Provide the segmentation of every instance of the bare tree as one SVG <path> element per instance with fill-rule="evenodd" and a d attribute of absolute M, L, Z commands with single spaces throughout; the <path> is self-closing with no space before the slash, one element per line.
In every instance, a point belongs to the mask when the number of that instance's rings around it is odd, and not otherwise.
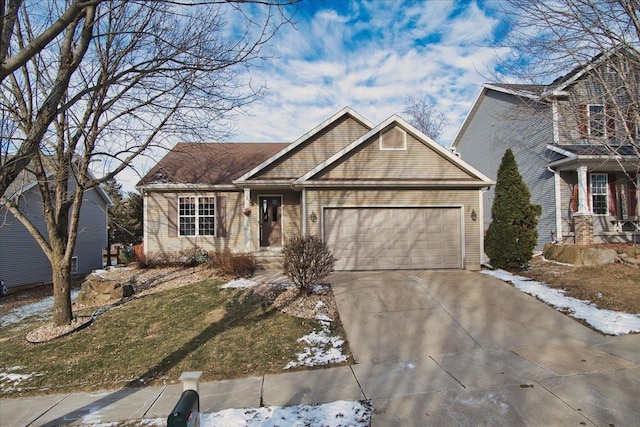
<path fill-rule="evenodd" d="M 435 103 L 426 95 L 415 97 L 410 96 L 404 99 L 404 109 L 402 113 L 409 117 L 408 121 L 419 130 L 435 141 L 438 139 L 448 122 L 445 114 L 441 111 L 437 109 Z"/>
<path fill-rule="evenodd" d="M 58 326 L 72 321 L 70 293 L 70 270 L 84 193 L 112 178 L 153 147 L 162 147 L 174 134 L 184 139 L 218 136 L 228 130 L 225 120 L 233 110 L 260 97 L 264 87 L 253 85 L 242 72 L 261 57 L 261 49 L 288 20 L 284 6 L 293 2 L 234 2 L 161 0 L 155 1 L 65 1 L 54 2 L 50 10 L 41 10 L 42 2 L 20 1 L 17 7 L 9 49 L 23 50 L 32 44 L 41 49 L 27 57 L 2 80 L 1 106 L 3 114 L 16 127 L 11 137 L 3 141 L 1 203 L 27 228 L 49 259 L 53 270 L 54 304 L 53 322 Z M 35 177 L 42 201 L 47 231 L 44 236 L 21 210 L 19 195 L 3 194 L 22 168 Z M 68 11 L 69 4 L 82 10 L 45 47 L 37 42 L 38 36 Z M 26 164 L 10 167 L 10 160 L 19 157 Z M 91 166 L 100 164 L 100 173 L 95 176 Z"/>
<path fill-rule="evenodd" d="M 562 0 L 551 2 L 543 2 L 531 0 L 508 0 L 503 7 L 504 17 L 510 21 L 508 26 L 513 28 L 503 43 L 511 54 L 501 58 L 499 69 L 502 75 L 525 83 L 542 84 L 547 86 L 541 97 L 541 102 L 549 102 L 552 98 L 558 101 L 560 116 L 576 125 L 585 117 L 580 105 L 597 104 L 605 106 L 607 138 L 598 138 L 598 145 L 606 149 L 612 156 L 619 155 L 622 142 L 640 159 L 640 146 L 638 142 L 638 125 L 640 121 L 640 0 Z M 580 97 L 566 96 L 555 89 L 570 81 L 579 70 L 589 75 L 590 84 L 580 89 Z M 585 137 L 582 131 L 560 136 L 568 141 L 584 141 Z M 573 116 L 569 118 L 568 111 L 573 111 Z"/>

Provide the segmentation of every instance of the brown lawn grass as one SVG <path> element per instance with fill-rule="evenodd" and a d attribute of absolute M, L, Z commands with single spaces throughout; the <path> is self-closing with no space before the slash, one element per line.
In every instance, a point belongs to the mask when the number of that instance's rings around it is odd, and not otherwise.
<path fill-rule="evenodd" d="M 220 288 L 220 282 L 209 280 L 203 282 L 131 300 L 104 313 L 88 328 L 44 344 L 30 344 L 24 338 L 26 333 L 42 324 L 42 320 L 26 321 L 18 325 L 11 325 L 0 329 L 0 372 L 8 372 L 17 367 L 13 372 L 33 375 L 16 386 L 0 388 L 0 397 L 11 397 L 35 394 L 108 389 L 147 385 L 156 385 L 176 382 L 183 371 L 203 371 L 203 380 L 217 380 L 283 372 L 283 367 L 304 349 L 297 339 L 320 327 L 317 321 L 290 316 L 277 311 L 254 292 Z M 337 324 L 335 333 L 345 336 L 341 326 Z"/>
<path fill-rule="evenodd" d="M 575 298 L 592 302 L 600 308 L 631 313 L 640 313 L 640 268 L 618 263 L 600 266 L 581 266 L 575 267 L 544 260 L 540 255 L 533 259 L 529 270 L 515 273 L 547 284 L 554 288 L 565 290 L 567 295 Z"/>

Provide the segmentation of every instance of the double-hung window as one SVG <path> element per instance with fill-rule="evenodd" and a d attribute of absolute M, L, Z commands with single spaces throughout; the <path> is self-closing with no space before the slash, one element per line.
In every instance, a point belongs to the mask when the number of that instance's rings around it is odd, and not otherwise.
<path fill-rule="evenodd" d="M 608 189 L 607 174 L 595 174 L 591 174 L 591 188 L 592 210 L 594 215 L 608 215 L 609 210 L 608 207 Z"/>
<path fill-rule="evenodd" d="M 193 197 L 179 197 L 178 209 L 179 231 L 179 236 L 191 236 L 202 235 L 211 236 L 215 235 L 215 197 Z"/>
<path fill-rule="evenodd" d="M 590 138 L 604 138 L 606 135 L 606 125 L 605 106 L 601 104 L 589 104 L 588 107 L 588 130 Z"/>

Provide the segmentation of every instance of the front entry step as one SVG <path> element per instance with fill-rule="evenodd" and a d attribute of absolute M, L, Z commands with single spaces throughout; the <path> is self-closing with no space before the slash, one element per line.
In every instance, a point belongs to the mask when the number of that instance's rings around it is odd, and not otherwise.
<path fill-rule="evenodd" d="M 268 270 L 282 270 L 284 263 L 284 258 L 281 249 L 270 249 L 268 250 L 264 250 L 253 252 L 255 258 L 257 263 L 257 269 Z"/>

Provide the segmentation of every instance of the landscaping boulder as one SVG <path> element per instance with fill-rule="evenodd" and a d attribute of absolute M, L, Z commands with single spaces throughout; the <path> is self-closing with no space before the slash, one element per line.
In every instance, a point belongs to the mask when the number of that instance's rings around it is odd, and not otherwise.
<path fill-rule="evenodd" d="M 547 259 L 567 264 L 576 265 L 583 265 L 583 261 L 581 251 L 579 247 L 570 245 L 557 245 L 550 243 L 545 245 L 543 252 L 543 256 Z"/>
<path fill-rule="evenodd" d="M 115 302 L 131 296 L 135 293 L 131 284 L 127 283 L 120 283 L 116 281 L 102 279 L 91 274 L 81 285 L 81 289 L 76 301 L 80 304 L 86 306 L 99 306 Z"/>
<path fill-rule="evenodd" d="M 615 262 L 618 257 L 617 252 L 612 249 L 603 249 L 590 248 L 582 250 L 582 260 L 584 264 L 588 266 L 595 265 L 602 265 L 609 264 Z"/>

